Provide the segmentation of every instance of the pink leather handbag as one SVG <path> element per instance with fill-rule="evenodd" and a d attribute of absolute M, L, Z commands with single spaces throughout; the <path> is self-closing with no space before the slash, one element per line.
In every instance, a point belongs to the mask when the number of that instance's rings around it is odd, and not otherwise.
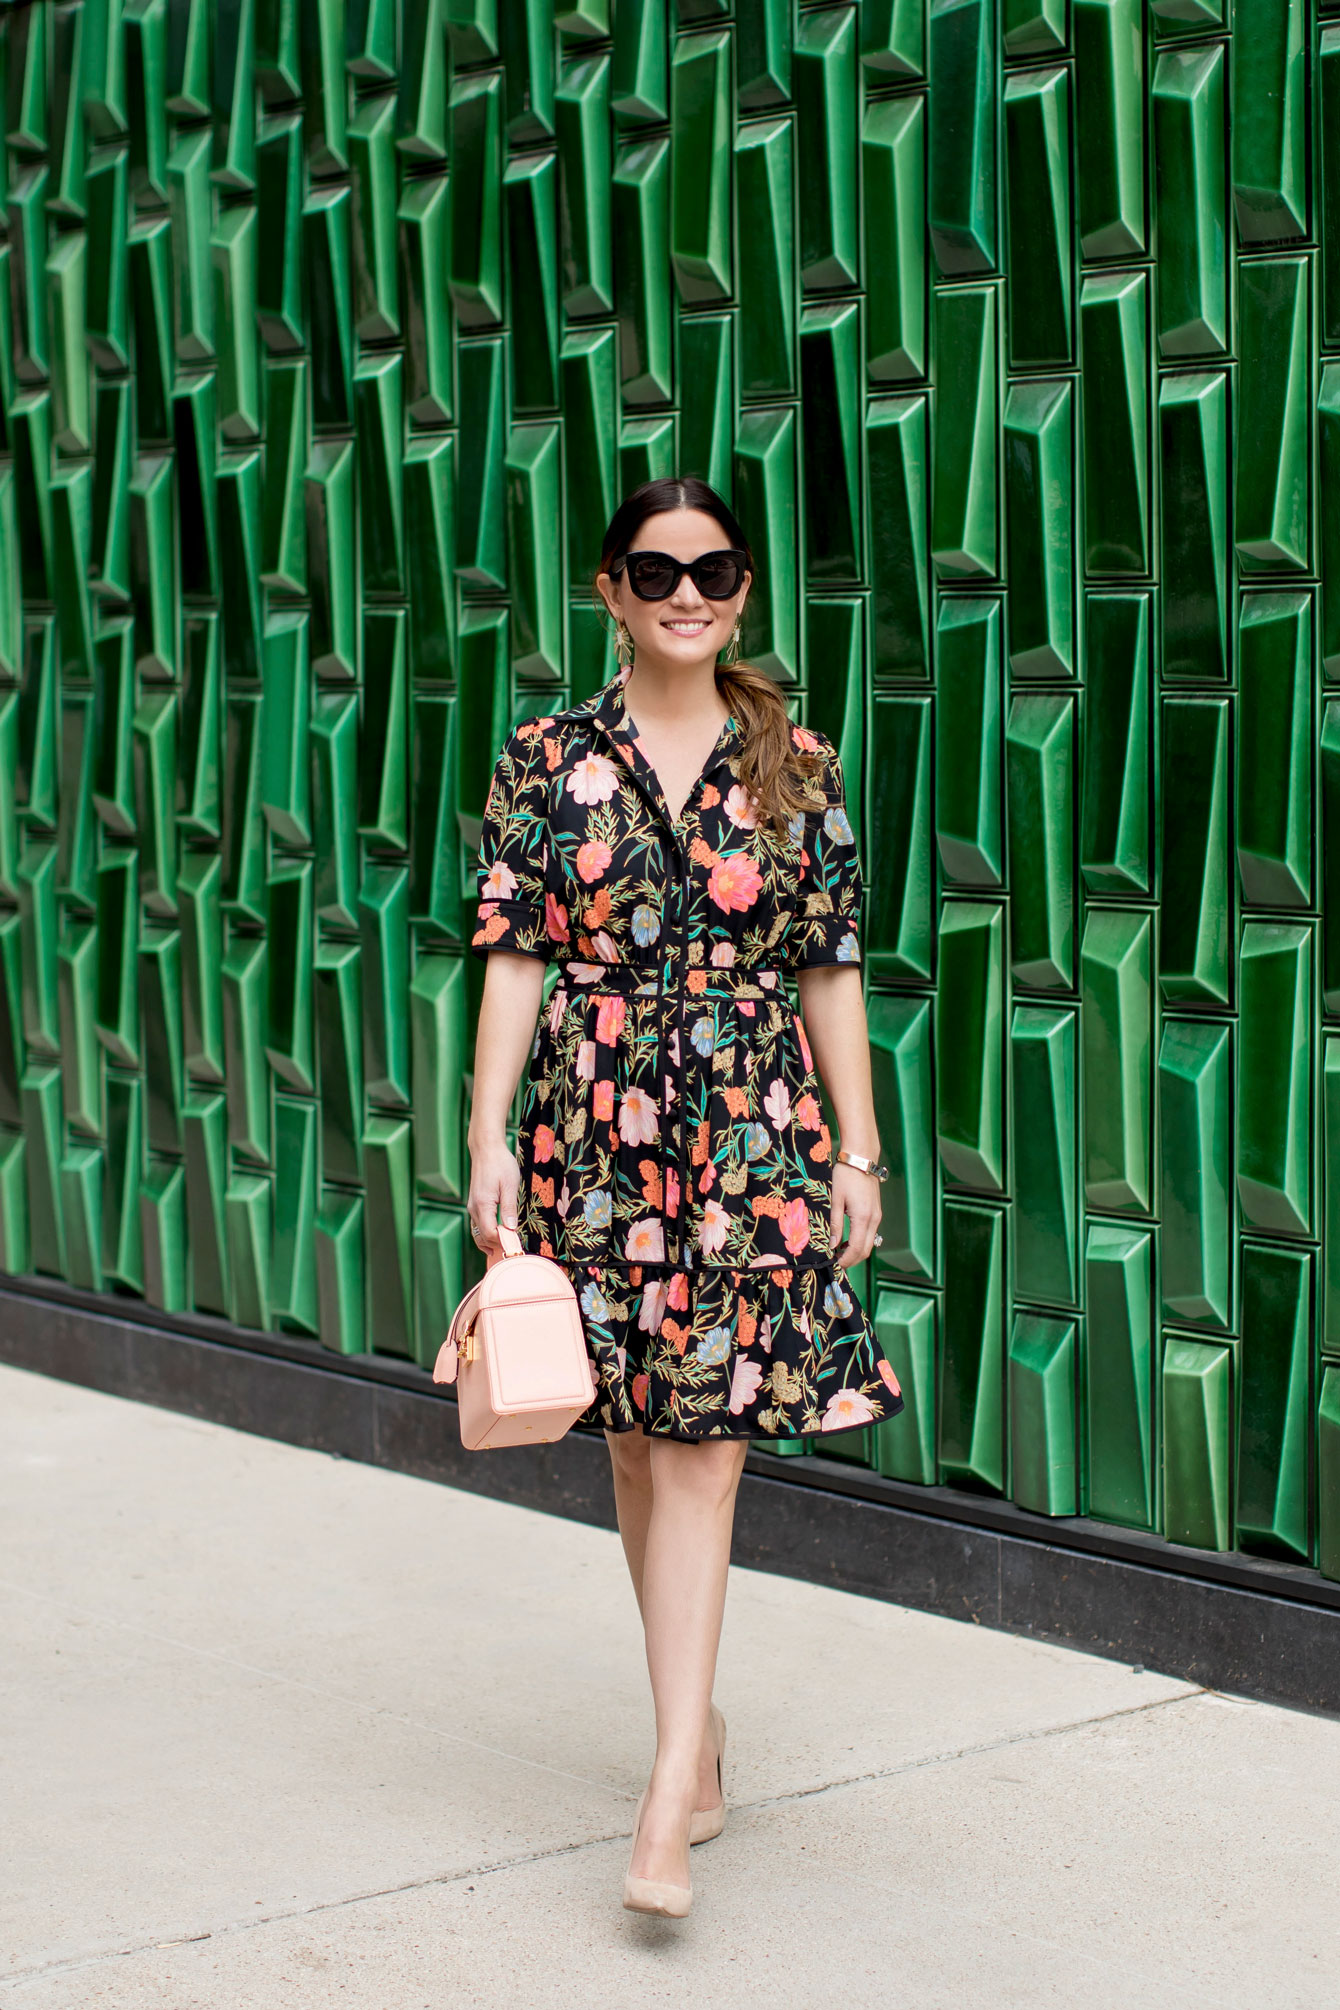
<path fill-rule="evenodd" d="M 566 1273 L 552 1260 L 524 1252 L 517 1232 L 500 1224 L 501 1255 L 491 1254 L 485 1276 L 457 1306 L 433 1370 L 434 1381 L 458 1384 L 458 1412 L 461 1441 L 466 1450 L 556 1442 L 592 1403 L 596 1392 L 575 1290 Z"/>

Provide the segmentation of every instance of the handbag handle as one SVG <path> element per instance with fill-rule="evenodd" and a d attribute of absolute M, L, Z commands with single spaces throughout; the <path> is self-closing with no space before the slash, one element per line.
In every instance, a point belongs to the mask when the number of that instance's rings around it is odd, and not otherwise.
<path fill-rule="evenodd" d="M 523 1246 L 516 1230 L 504 1224 L 498 1223 L 498 1234 L 501 1245 L 501 1251 L 491 1251 L 488 1256 L 486 1267 L 492 1267 L 497 1262 L 523 1253 Z"/>

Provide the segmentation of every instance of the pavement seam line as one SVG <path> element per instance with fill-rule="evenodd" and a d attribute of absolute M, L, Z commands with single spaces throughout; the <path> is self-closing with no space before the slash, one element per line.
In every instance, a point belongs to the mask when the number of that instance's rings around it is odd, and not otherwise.
<path fill-rule="evenodd" d="M 322 1915 L 437 1886 L 448 1887 L 580 1853 L 628 1839 L 622 1828 L 615 1834 L 596 1836 L 449 1873 L 432 1874 L 282 1912 L 227 1922 L 214 1928 L 164 1941 L 154 1940 L 16 1972 L 0 1979 L 0 1990 L 9 1991 L 42 1979 L 183 1946 L 231 1937 L 264 1927 Z M 730 1803 L 733 1813 L 761 1812 L 839 1789 L 872 1784 L 936 1765 L 948 1765 L 1110 1722 L 1188 1703 L 1210 1692 L 1203 1684 L 1147 1703 L 1114 1709 L 1063 1723 L 1009 1734 L 977 1744 L 903 1761 L 895 1765 L 752 1801 Z"/>

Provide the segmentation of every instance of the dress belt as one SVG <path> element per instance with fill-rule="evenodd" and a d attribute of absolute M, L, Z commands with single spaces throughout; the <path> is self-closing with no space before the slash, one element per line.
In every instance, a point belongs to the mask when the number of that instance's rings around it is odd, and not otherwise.
<path fill-rule="evenodd" d="M 694 1268 L 693 1252 L 685 1236 L 691 1178 L 690 1147 L 685 1103 L 687 1030 L 686 1019 L 699 1000 L 720 995 L 750 999 L 787 998 L 781 971 L 768 966 L 691 966 L 681 961 L 668 971 L 662 964 L 599 963 L 583 959 L 571 959 L 561 962 L 561 980 L 572 997 L 614 992 L 625 997 L 644 997 L 675 1009 L 678 1063 L 662 1066 L 659 1073 L 673 1076 L 678 1140 L 674 1161 L 679 1180 L 676 1265 L 686 1271 Z M 669 1221 L 664 1208 L 668 1194 L 668 1154 L 664 1121 L 661 1128 L 662 1219 Z M 766 986 L 758 981 L 763 976 L 773 980 Z M 690 988 L 690 977 L 700 980 Z"/>

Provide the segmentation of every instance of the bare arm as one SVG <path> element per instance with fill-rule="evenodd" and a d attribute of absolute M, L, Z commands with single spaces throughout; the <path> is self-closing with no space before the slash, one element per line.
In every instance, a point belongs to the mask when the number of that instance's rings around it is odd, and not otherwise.
<path fill-rule="evenodd" d="M 490 1253 L 499 1247 L 498 1220 L 516 1228 L 520 1173 L 516 1159 L 506 1144 L 506 1122 L 512 1099 L 531 1046 L 543 988 L 545 965 L 539 958 L 493 949 L 488 958 L 477 1032 L 469 1136 L 471 1174 L 468 1213 L 481 1248 Z"/>
<path fill-rule="evenodd" d="M 815 1063 L 836 1115 L 841 1146 L 858 1154 L 877 1158 L 879 1149 L 871 1081 L 868 1028 L 859 966 L 851 964 L 817 965 L 796 972 L 801 1014 Z M 847 1242 L 836 1262 L 843 1268 L 865 1261 L 872 1249 L 882 1213 L 878 1181 L 858 1169 L 834 1164 L 830 1226 L 835 1248 L 841 1239 L 844 1214 L 850 1227 Z"/>

